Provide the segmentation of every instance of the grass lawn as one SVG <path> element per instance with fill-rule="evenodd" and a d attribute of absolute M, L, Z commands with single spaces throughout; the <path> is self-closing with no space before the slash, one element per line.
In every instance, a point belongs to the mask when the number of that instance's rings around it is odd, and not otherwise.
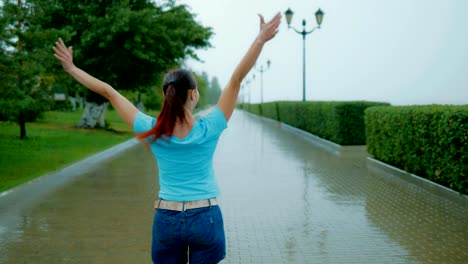
<path fill-rule="evenodd" d="M 130 139 L 134 136 L 132 129 L 123 122 L 115 111 L 107 111 L 106 119 L 110 126 L 108 130 L 97 130 L 81 129 L 74 127 L 80 119 L 82 112 L 46 112 L 43 119 L 36 122 L 26 124 L 27 139 L 19 140 L 19 126 L 10 122 L 0 122 L 0 192 L 8 189 L 49 172 L 62 168 L 88 156 Z M 155 111 L 151 113 L 152 117 L 156 115 Z"/>

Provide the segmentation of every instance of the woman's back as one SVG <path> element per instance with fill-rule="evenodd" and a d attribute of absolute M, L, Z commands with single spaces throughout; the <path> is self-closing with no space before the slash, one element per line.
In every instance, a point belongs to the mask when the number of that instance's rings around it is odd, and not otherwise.
<path fill-rule="evenodd" d="M 216 105 L 211 110 L 209 114 L 193 124 L 193 126 L 189 133 L 183 138 L 179 138 L 175 136 L 161 138 L 153 142 L 151 138 L 147 138 L 150 148 L 158 163 L 160 183 L 160 191 L 159 195 L 161 199 L 175 201 L 191 201 L 207 199 L 219 196 L 219 189 L 216 182 L 213 169 L 213 156 L 217 143 L 222 132 L 227 126 L 224 115 Z M 156 119 L 139 112 L 135 118 L 134 129 L 137 134 L 151 129 L 156 124 Z"/>

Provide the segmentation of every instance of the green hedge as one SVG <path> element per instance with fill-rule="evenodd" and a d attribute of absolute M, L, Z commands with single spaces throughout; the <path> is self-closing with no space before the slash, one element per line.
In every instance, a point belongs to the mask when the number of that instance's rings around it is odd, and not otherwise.
<path fill-rule="evenodd" d="M 261 105 L 262 111 L 262 116 L 264 116 L 275 120 L 279 120 L 279 110 L 278 103 L 276 102 L 271 102 L 267 103 L 263 103 L 265 104 Z"/>
<path fill-rule="evenodd" d="M 379 160 L 414 174 L 421 176 L 465 194 L 468 194 L 468 105 L 457 106 L 428 105 L 430 106 L 373 107 L 365 110 L 365 118 L 368 152 Z"/>
<path fill-rule="evenodd" d="M 341 145 L 365 145 L 366 139 L 365 140 L 364 110 L 369 107 L 381 105 L 388 105 L 388 103 L 357 101 L 350 101 L 348 102 L 275 102 L 265 103 L 262 105 L 258 104 L 244 105 L 244 110 L 260 115 L 280 121 Z"/>

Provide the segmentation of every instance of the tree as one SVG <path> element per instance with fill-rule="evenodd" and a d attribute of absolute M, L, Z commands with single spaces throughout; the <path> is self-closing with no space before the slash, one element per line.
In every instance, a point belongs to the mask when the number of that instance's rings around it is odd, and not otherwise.
<path fill-rule="evenodd" d="M 75 64 L 96 77 L 110 84 L 118 90 L 130 90 L 145 93 L 161 81 L 161 74 L 169 69 L 178 66 L 187 57 L 197 58 L 195 54 L 196 49 L 209 47 L 209 39 L 212 34 L 211 29 L 204 27 L 197 23 L 185 5 L 178 5 L 173 1 L 160 1 L 156 4 L 148 0 L 104 0 L 98 1 L 84 0 L 55 1 L 49 0 L 33 0 L 42 6 L 43 10 L 53 18 L 45 21 L 44 28 L 54 28 L 58 26 L 68 26 L 73 29 L 74 35 L 67 44 L 74 46 Z M 106 100 L 97 94 L 88 91 L 86 99 L 88 103 L 102 108 Z M 92 121 L 86 126 L 93 126 Z"/>
<path fill-rule="evenodd" d="M 158 87 L 154 86 L 153 88 L 148 91 L 145 95 L 143 100 L 145 108 L 153 110 L 157 110 L 161 109 L 164 98 L 161 89 Z"/>
<path fill-rule="evenodd" d="M 193 74 L 196 80 L 197 84 L 197 88 L 199 91 L 200 97 L 197 107 L 202 108 L 203 108 L 209 105 L 208 88 L 208 83 L 203 74 L 202 75 L 196 74 L 198 73 L 193 72 Z"/>
<path fill-rule="evenodd" d="M 26 132 L 26 122 L 34 122 L 47 108 L 49 83 L 47 78 L 43 78 L 43 74 L 53 61 L 50 55 L 51 48 L 48 44 L 59 35 L 68 36 L 65 32 L 54 29 L 45 30 L 35 23 L 37 19 L 37 14 L 33 4 L 21 0 L 13 1 L 3 1 L 0 16 L 0 112 L 1 119 L 16 122 L 20 128 L 20 138 L 25 139 L 27 135 Z"/>
<path fill-rule="evenodd" d="M 210 100 L 211 104 L 216 104 L 222 92 L 221 87 L 220 85 L 217 77 L 213 77 L 211 80 L 209 87 Z"/>
<path fill-rule="evenodd" d="M 216 77 L 213 77 L 210 83 L 210 78 L 206 72 L 203 72 L 200 74 L 196 72 L 191 72 L 196 80 L 197 84 L 197 88 L 200 94 L 200 98 L 196 108 L 204 108 L 211 105 L 215 105 L 217 102 L 221 93 L 218 81 Z M 160 87 L 153 86 L 144 98 L 145 107 L 154 110 L 160 109 L 161 106 L 164 99 L 162 91 Z M 135 98 L 134 95 L 131 99 Z"/>
<path fill-rule="evenodd" d="M 210 78 L 206 72 L 202 72 L 201 74 L 195 74 L 196 79 L 198 83 L 201 98 L 199 103 L 198 105 L 202 107 L 210 105 L 215 105 L 217 102 L 221 94 L 221 90 L 217 77 L 213 77 L 210 82 Z"/>

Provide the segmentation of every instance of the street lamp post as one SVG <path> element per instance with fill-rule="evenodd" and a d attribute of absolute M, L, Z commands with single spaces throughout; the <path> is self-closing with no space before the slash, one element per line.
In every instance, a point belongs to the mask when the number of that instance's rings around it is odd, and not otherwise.
<path fill-rule="evenodd" d="M 246 84 L 242 83 L 240 87 L 240 94 L 241 94 L 238 98 L 239 103 L 243 105 L 245 103 L 245 99 L 246 95 L 245 97 L 246 90 L 245 92 L 246 86 Z"/>
<path fill-rule="evenodd" d="M 250 83 L 255 80 L 255 74 L 253 74 L 250 79 L 249 77 L 247 81 L 249 91 L 248 94 L 248 101 L 250 105 L 251 103 L 251 88 L 252 90 Z"/>
<path fill-rule="evenodd" d="M 267 65 L 264 69 L 264 65 L 261 65 L 259 69 L 258 69 L 255 67 L 256 70 L 260 72 L 260 76 L 261 90 L 261 104 L 263 104 L 263 73 L 269 69 L 270 67 L 271 61 L 269 60 L 267 60 Z"/>
<path fill-rule="evenodd" d="M 246 77 L 242 83 L 241 84 L 241 92 L 242 96 L 243 97 L 239 96 L 239 100 L 242 100 L 242 103 L 246 103 L 247 101 L 250 105 L 251 101 L 251 89 L 250 84 L 255 78 L 255 74 L 252 75 L 247 77 Z M 247 100 L 246 98 L 247 96 Z M 246 91 L 247 90 L 249 91 Z"/>
<path fill-rule="evenodd" d="M 306 65 L 305 54 L 305 36 L 311 33 L 316 30 L 314 29 L 320 28 L 323 18 L 324 14 L 322 10 L 318 9 L 315 14 L 316 20 L 318 26 L 315 27 L 309 31 L 306 31 L 305 27 L 306 25 L 306 21 L 304 18 L 302 21 L 303 30 L 301 32 L 290 25 L 292 18 L 292 17 L 294 13 L 289 7 L 285 14 L 288 26 L 288 28 L 291 28 L 296 32 L 302 35 L 303 37 L 303 97 L 302 101 L 306 101 L 306 88 L 305 69 Z"/>

